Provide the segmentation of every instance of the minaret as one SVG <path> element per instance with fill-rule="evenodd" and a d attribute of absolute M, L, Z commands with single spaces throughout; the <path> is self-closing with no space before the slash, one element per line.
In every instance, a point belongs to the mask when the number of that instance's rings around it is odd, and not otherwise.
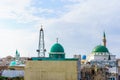
<path fill-rule="evenodd" d="M 38 51 L 38 57 L 45 57 L 45 50 L 46 52 L 44 41 L 44 31 L 42 27 L 42 24 L 41 27 L 39 35 L 39 41 L 38 48 L 37 53 Z"/>
<path fill-rule="evenodd" d="M 106 48 L 106 36 L 104 31 L 103 36 L 103 44 Z"/>
<path fill-rule="evenodd" d="M 20 57 L 20 52 L 19 54 L 18 50 L 16 50 L 15 60 L 19 61 Z"/>

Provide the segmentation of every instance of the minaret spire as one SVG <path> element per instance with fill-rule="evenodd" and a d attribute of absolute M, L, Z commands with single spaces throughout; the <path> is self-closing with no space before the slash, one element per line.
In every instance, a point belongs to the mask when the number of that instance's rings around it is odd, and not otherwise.
<path fill-rule="evenodd" d="M 56 38 L 56 42 L 58 43 L 58 38 Z"/>
<path fill-rule="evenodd" d="M 103 33 L 103 44 L 106 48 L 106 39 L 105 30 Z"/>
<path fill-rule="evenodd" d="M 46 52 L 45 48 L 44 37 L 44 31 L 42 27 L 43 27 L 41 24 L 41 27 L 39 35 L 39 41 L 38 48 L 37 53 L 38 51 L 38 57 L 45 57 L 45 50 Z"/>
<path fill-rule="evenodd" d="M 43 31 L 43 26 L 41 24 L 41 28 L 40 31 Z"/>

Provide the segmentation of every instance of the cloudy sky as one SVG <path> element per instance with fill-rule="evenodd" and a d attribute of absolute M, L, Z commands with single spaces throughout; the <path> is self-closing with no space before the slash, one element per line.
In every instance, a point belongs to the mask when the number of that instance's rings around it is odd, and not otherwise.
<path fill-rule="evenodd" d="M 102 44 L 102 40 L 103 32 L 104 30 L 106 32 L 107 42 L 107 47 L 111 53 L 117 55 L 117 57 L 120 57 L 120 0 L 1 0 L 0 3 L 0 57 L 4 57 L 9 55 L 14 56 L 15 54 L 16 49 L 20 52 L 21 56 L 29 56 L 29 57 L 33 56 L 37 56 L 37 54 L 36 50 L 38 47 L 39 30 L 42 24 L 44 29 L 45 35 L 45 46 L 47 50 L 46 55 L 47 57 L 51 47 L 55 42 L 56 44 L 56 38 L 58 37 L 59 38 L 59 42 L 63 45 L 67 57 L 73 57 L 74 54 L 79 54 L 83 55 L 86 54 L 86 55 L 90 54 L 94 47 L 98 45 Z"/>

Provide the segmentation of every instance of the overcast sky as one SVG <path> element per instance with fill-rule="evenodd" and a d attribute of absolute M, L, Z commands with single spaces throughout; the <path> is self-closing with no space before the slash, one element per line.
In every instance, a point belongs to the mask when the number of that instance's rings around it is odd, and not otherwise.
<path fill-rule="evenodd" d="M 0 57 L 4 57 L 10 55 L 15 57 L 15 53 L 16 49 L 19 51 L 21 56 L 29 56 L 29 57 L 33 56 L 37 56 L 37 54 L 36 50 L 38 47 L 39 30 L 42 23 L 44 29 L 45 37 L 45 46 L 47 50 L 46 55 L 47 57 L 51 47 L 55 42 L 56 44 L 56 39 L 58 36 L 59 40 L 59 43 L 63 45 L 67 57 L 73 57 L 74 54 L 78 54 L 82 55 L 86 54 L 86 55 L 90 54 L 94 47 L 98 45 L 102 44 L 103 31 L 107 32 L 106 33 L 107 43 L 107 47 L 111 53 L 112 54 L 117 55 L 115 56 L 120 57 L 120 0 L 1 0 L 0 3 Z"/>

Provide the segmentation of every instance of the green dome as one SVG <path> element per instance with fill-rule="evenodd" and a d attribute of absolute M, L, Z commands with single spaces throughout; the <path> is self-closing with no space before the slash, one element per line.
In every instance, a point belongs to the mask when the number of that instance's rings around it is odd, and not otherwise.
<path fill-rule="evenodd" d="M 64 49 L 61 44 L 57 43 L 55 44 L 51 47 L 50 53 L 51 52 L 64 52 Z"/>
<path fill-rule="evenodd" d="M 11 61 L 10 66 L 16 66 L 17 62 L 16 64 L 16 61 Z"/>
<path fill-rule="evenodd" d="M 102 52 L 109 53 L 108 49 L 104 46 L 100 45 L 99 45 L 95 47 L 92 52 L 96 52 L 97 53 L 98 52 Z"/>

